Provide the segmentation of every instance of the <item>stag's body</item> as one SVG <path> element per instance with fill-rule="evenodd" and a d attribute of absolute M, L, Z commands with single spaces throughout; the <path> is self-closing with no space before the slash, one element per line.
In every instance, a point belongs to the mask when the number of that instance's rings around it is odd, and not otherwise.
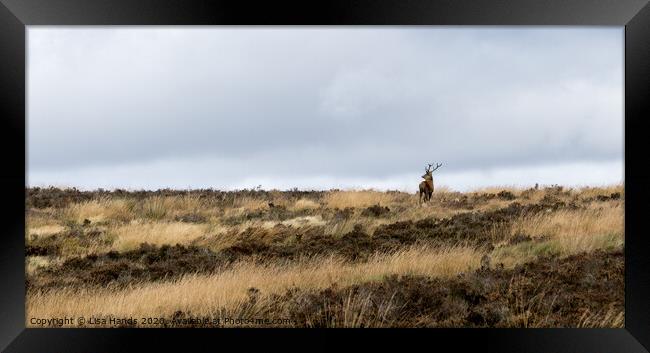
<path fill-rule="evenodd" d="M 421 203 L 424 196 L 424 201 L 427 202 L 431 199 L 433 191 L 434 191 L 434 187 L 432 178 L 430 179 L 425 178 L 425 181 L 422 181 L 419 185 L 419 191 L 420 201 Z"/>
<path fill-rule="evenodd" d="M 437 164 L 435 168 L 432 169 L 433 164 L 428 164 L 428 166 L 425 170 L 425 174 L 421 177 L 426 179 L 419 184 L 419 202 L 421 203 L 424 198 L 424 202 L 430 201 L 432 197 L 432 193 L 434 192 L 434 187 L 432 175 L 432 172 L 438 169 L 442 164 Z"/>

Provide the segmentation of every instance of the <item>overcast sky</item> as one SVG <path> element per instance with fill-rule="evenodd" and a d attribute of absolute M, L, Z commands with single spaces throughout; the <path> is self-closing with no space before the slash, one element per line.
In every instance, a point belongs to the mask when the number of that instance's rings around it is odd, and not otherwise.
<path fill-rule="evenodd" d="M 491 185 L 565 184 L 570 186 L 621 183 L 623 179 L 623 27 L 359 27 L 90 27 L 28 27 L 28 111 L 27 115 L 28 181 L 29 186 L 73 186 L 81 188 L 200 188 L 235 189 L 256 187 L 286 189 L 371 188 L 415 191 L 427 161 L 444 163 L 434 174 L 434 182 L 460 191 Z"/>

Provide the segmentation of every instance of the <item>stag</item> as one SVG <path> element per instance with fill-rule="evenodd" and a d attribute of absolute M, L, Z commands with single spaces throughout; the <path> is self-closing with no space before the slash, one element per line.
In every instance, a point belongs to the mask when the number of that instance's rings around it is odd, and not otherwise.
<path fill-rule="evenodd" d="M 426 179 L 419 184 L 419 203 L 422 203 L 423 197 L 425 202 L 431 201 L 432 194 L 434 190 L 434 186 L 433 182 L 432 173 L 439 168 L 443 164 L 437 163 L 435 167 L 433 167 L 433 164 L 429 164 L 425 169 L 425 174 L 421 177 Z"/>

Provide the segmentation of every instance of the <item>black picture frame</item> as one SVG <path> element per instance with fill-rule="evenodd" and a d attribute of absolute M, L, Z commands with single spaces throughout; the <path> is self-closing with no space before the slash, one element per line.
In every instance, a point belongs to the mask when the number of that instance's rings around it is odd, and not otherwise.
<path fill-rule="evenodd" d="M 650 84 L 650 7 L 647 0 L 558 0 L 550 1 L 528 0 L 362 0 L 260 1 L 254 4 L 245 1 L 149 0 L 0 0 L 0 145 L 4 154 L 0 173 L 4 210 L 0 215 L 0 222 L 5 230 L 0 248 L 0 264 L 3 277 L 0 312 L 0 348 L 8 352 L 60 352 L 121 351 L 170 347 L 174 343 L 192 344 L 201 343 L 208 350 L 226 349 L 224 342 L 236 344 L 235 349 L 244 349 L 253 344 L 263 347 L 276 342 L 290 349 L 300 338 L 309 347 L 334 349 L 349 348 L 351 343 L 367 349 L 392 345 L 405 349 L 415 342 L 427 349 L 449 347 L 455 351 L 473 349 L 507 352 L 647 352 L 650 345 L 650 290 L 649 241 L 643 225 L 645 203 L 650 197 L 650 175 L 644 167 L 649 112 Z M 25 328 L 24 222 L 26 159 L 26 26 L 36 25 L 281 25 L 552 25 L 625 26 L 625 329 L 463 329 L 385 330 L 221 329 L 46 329 Z"/>

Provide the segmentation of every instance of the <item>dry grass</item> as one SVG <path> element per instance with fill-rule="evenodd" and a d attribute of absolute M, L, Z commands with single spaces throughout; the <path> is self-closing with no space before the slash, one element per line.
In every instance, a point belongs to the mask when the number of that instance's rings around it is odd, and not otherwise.
<path fill-rule="evenodd" d="M 451 187 L 444 185 L 434 185 L 434 193 L 441 193 L 441 194 L 454 192 L 454 191 Z"/>
<path fill-rule="evenodd" d="M 179 244 L 186 245 L 206 234 L 209 229 L 209 225 L 201 224 L 191 224 L 179 222 L 141 222 L 135 221 L 128 225 L 116 227 L 109 232 L 115 236 L 115 240 L 112 246 L 116 251 L 125 251 L 138 248 L 141 243 L 147 243 L 155 245 L 174 245 Z"/>
<path fill-rule="evenodd" d="M 615 202 L 609 202 L 604 206 L 597 206 L 579 210 L 562 210 L 546 214 L 541 214 L 530 217 L 522 217 L 514 223 L 510 231 L 510 237 L 520 234 L 531 236 L 535 241 L 508 246 L 504 244 L 496 248 L 492 255 L 495 261 L 503 263 L 506 267 L 534 260 L 537 256 L 552 255 L 567 256 L 583 252 L 590 252 L 600 249 L 610 250 L 624 247 L 624 211 L 622 202 Z"/>
<path fill-rule="evenodd" d="M 204 247 L 216 252 L 223 250 L 223 249 L 233 245 L 237 242 L 240 231 L 233 230 L 232 228 L 219 225 L 211 225 L 207 234 L 196 238 L 192 241 L 192 245 L 200 247 Z"/>
<path fill-rule="evenodd" d="M 172 219 L 176 216 L 189 213 L 204 214 L 210 211 L 212 209 L 207 205 L 197 196 L 186 195 L 184 196 L 156 196 L 150 197 L 138 204 L 135 211 L 140 217 L 152 220 Z"/>
<path fill-rule="evenodd" d="M 530 284 L 530 279 L 523 276 L 516 276 L 511 279 L 508 289 L 508 293 L 513 302 L 513 310 L 508 316 L 508 322 L 510 327 L 533 328 L 545 327 L 544 320 L 532 313 L 540 312 L 543 307 L 543 300 L 550 292 L 542 282 L 539 286 L 543 286 L 536 295 L 528 297 L 523 295 L 523 291 L 517 290 L 521 287 L 524 287 Z"/>
<path fill-rule="evenodd" d="M 68 221 L 80 223 L 87 219 L 93 222 L 99 222 L 109 220 L 127 221 L 134 218 L 134 202 L 123 199 L 100 198 L 95 200 L 72 204 L 62 210 L 61 216 L 64 221 Z"/>
<path fill-rule="evenodd" d="M 66 289 L 29 295 L 27 302 L 28 317 L 96 316 L 111 315 L 118 317 L 171 316 L 176 310 L 189 311 L 196 315 L 208 315 L 218 308 L 236 311 L 247 299 L 247 290 L 252 287 L 259 289 L 262 295 L 279 294 L 292 287 L 307 288 L 325 288 L 335 283 L 343 286 L 366 281 L 380 280 L 385 276 L 395 274 L 407 274 L 446 277 L 473 270 L 479 266 L 481 254 L 470 248 L 451 248 L 433 249 L 412 247 L 390 255 L 376 255 L 365 263 L 349 263 L 333 257 L 311 259 L 289 265 L 240 263 L 228 270 L 212 275 L 188 275 L 176 281 L 143 284 L 122 290 L 106 289 L 98 290 Z"/>
<path fill-rule="evenodd" d="M 468 193 L 480 194 L 487 193 L 491 193 L 496 194 L 502 191 L 507 191 L 512 193 L 515 195 L 520 195 L 526 188 L 519 187 L 512 185 L 500 185 L 502 186 L 496 185 L 498 186 L 481 187 L 472 189 Z"/>
<path fill-rule="evenodd" d="M 358 191 L 334 191 L 326 194 L 324 201 L 327 206 L 331 208 L 338 208 L 343 209 L 347 207 L 368 207 L 374 205 L 389 206 L 396 203 L 403 202 L 404 199 L 415 198 L 411 195 L 405 194 L 389 193 L 371 190 L 362 190 Z"/>
<path fill-rule="evenodd" d="M 519 234 L 525 234 L 535 237 L 572 238 L 576 236 L 602 234 L 622 234 L 624 229 L 624 211 L 622 203 L 617 202 L 609 204 L 605 207 L 600 206 L 592 207 L 582 210 L 562 210 L 546 214 L 540 214 L 530 217 L 523 217 L 514 223 L 511 230 L 512 235 Z M 585 251 L 592 250 L 586 247 Z"/>
<path fill-rule="evenodd" d="M 25 225 L 27 229 L 31 229 L 55 224 L 59 224 L 60 222 L 57 216 L 60 214 L 60 210 L 53 208 L 46 208 L 37 210 L 31 209 L 26 212 Z"/>
<path fill-rule="evenodd" d="M 623 186 L 616 185 L 603 188 L 585 188 L 559 192 L 541 187 L 537 190 L 521 189 L 510 186 L 477 189 L 465 195 L 437 186 L 431 203 L 420 205 L 416 194 L 367 190 L 327 192 L 318 202 L 306 197 L 296 200 L 278 192 L 270 192 L 270 199 L 277 206 L 286 207 L 280 217 L 271 212 L 250 212 L 269 209 L 268 197 L 242 196 L 230 201 L 201 199 L 195 196 L 153 196 L 142 200 L 101 198 L 56 209 L 29 210 L 26 235 L 34 234 L 40 238 L 63 232 L 69 227 L 76 232 L 102 231 L 96 242 L 86 243 L 78 236 L 61 236 L 61 253 L 53 257 L 32 256 L 25 260 L 28 275 L 70 257 L 115 250 L 124 251 L 137 248 L 144 242 L 156 245 L 194 245 L 218 251 L 235 244 L 243 232 L 264 242 L 278 238 L 274 229 L 279 224 L 306 232 L 311 227 L 324 227 L 325 234 L 337 237 L 352 231 L 359 224 L 368 235 L 383 224 L 408 220 L 415 221 L 429 217 L 446 218 L 465 212 L 481 212 L 505 207 L 512 202 L 535 203 L 548 195 L 566 202 L 579 202 L 618 192 L 623 196 Z M 341 286 L 381 280 L 388 275 L 421 275 L 433 277 L 449 277 L 478 268 L 485 252 L 464 247 L 424 248 L 406 247 L 395 253 L 373 255 L 365 262 L 348 262 L 336 257 L 322 257 L 264 263 L 248 261 L 211 274 L 192 274 L 167 282 L 132 282 L 131 287 L 118 289 L 112 287 L 93 290 L 75 287 L 30 293 L 27 299 L 28 317 L 98 316 L 135 317 L 169 316 L 178 310 L 198 315 L 214 315 L 216 310 L 245 315 L 249 314 L 248 289 L 254 287 L 260 290 L 260 308 L 271 294 L 283 294 L 288 288 L 321 289 L 336 283 Z M 624 199 L 605 201 L 600 198 L 580 209 L 565 209 L 518 218 L 510 227 L 494 228 L 494 241 L 504 239 L 489 253 L 492 265 L 502 263 L 508 268 L 548 255 L 564 256 L 601 249 L 622 248 L 624 240 Z M 510 318 L 513 326 L 544 326 L 544 322 L 530 316 L 542 298 L 521 298 Z M 582 327 L 621 327 L 624 317 L 621 312 L 604 309 L 597 313 L 586 312 L 580 322 Z M 345 326 L 365 325 L 363 312 L 370 304 L 367 297 L 351 297 L 347 304 Z M 362 216 L 364 208 L 378 204 L 391 208 L 387 214 L 379 216 Z M 518 199 L 481 198 L 485 193 L 496 194 L 504 190 L 513 193 Z M 349 218 L 335 216 L 334 208 L 343 209 L 354 207 Z M 454 206 L 454 198 L 469 196 L 470 207 Z M 520 234 L 531 236 L 532 241 L 510 242 Z M 91 226 L 78 226 L 86 219 L 91 220 Z M 199 216 L 188 220 L 179 216 Z M 282 226 L 276 232 L 286 231 Z"/>
<path fill-rule="evenodd" d="M 60 214 L 60 218 L 65 221 L 80 223 L 87 219 L 94 223 L 106 221 L 115 221 L 124 223 L 137 219 L 142 219 L 158 221 L 163 220 L 172 220 L 177 216 L 190 213 L 194 213 L 204 215 L 209 215 L 215 213 L 214 209 L 195 196 L 185 195 L 187 196 L 155 196 L 149 197 L 141 201 L 137 201 L 132 199 L 121 199 L 117 198 L 113 199 L 108 197 L 96 199 L 84 202 L 72 204 L 61 210 Z"/>
<path fill-rule="evenodd" d="M 353 217 L 351 218 L 338 221 L 327 224 L 324 232 L 326 235 L 330 235 L 334 237 L 339 237 L 351 232 L 356 225 L 361 226 L 364 232 L 372 235 L 376 229 L 382 225 L 390 223 L 400 219 L 396 217 L 390 218 L 380 218 L 358 217 Z"/>
<path fill-rule="evenodd" d="M 524 263 L 533 261 L 537 258 L 543 256 L 559 255 L 560 251 L 556 241 L 544 241 L 542 242 L 525 242 L 514 245 L 497 247 L 490 253 L 491 261 L 496 264 L 501 263 L 507 268 L 511 268 Z"/>
<path fill-rule="evenodd" d="M 619 184 L 614 185 L 609 185 L 598 187 L 585 187 L 577 189 L 576 192 L 583 199 L 595 197 L 599 195 L 609 195 L 613 193 L 620 193 L 622 198 L 624 195 L 624 186 Z"/>
<path fill-rule="evenodd" d="M 39 237 L 50 236 L 61 232 L 65 230 L 65 227 L 62 226 L 58 224 L 51 224 L 47 225 L 43 225 L 38 227 L 32 228 L 28 228 L 27 233 L 27 234 L 31 235 L 35 235 Z"/>
<path fill-rule="evenodd" d="M 264 200 L 248 197 L 241 197 L 234 200 L 233 205 L 234 209 L 251 210 L 256 210 L 268 208 L 268 202 Z"/>
<path fill-rule="evenodd" d="M 607 307 L 600 311 L 593 313 L 586 309 L 577 327 L 582 328 L 600 328 L 625 327 L 625 315 L 624 311 L 615 309 L 611 307 Z"/>
<path fill-rule="evenodd" d="M 439 202 L 434 202 L 427 204 L 417 205 L 417 199 L 415 199 L 413 207 L 409 207 L 391 218 L 396 221 L 409 220 L 415 221 L 429 217 L 444 218 L 448 218 L 460 213 L 469 212 L 469 210 L 459 209 L 454 209 L 442 206 Z M 435 199 L 435 193 L 434 195 L 434 201 Z"/>
<path fill-rule="evenodd" d="M 47 256 L 31 256 L 26 258 L 26 272 L 30 275 L 35 273 L 39 269 L 44 268 L 50 266 L 54 262 L 52 258 Z"/>
<path fill-rule="evenodd" d="M 312 210 L 317 209 L 321 206 L 320 205 L 319 203 L 309 199 L 308 199 L 303 198 L 298 200 L 294 203 L 290 209 L 293 210 L 297 211 L 306 210 Z"/>
<path fill-rule="evenodd" d="M 386 275 L 392 274 L 409 275 L 424 275 L 436 277 L 447 277 L 454 276 L 460 273 L 475 269 L 480 266 L 480 260 L 483 253 L 473 248 L 467 247 L 455 247 L 433 248 L 419 246 L 415 246 L 397 252 L 389 256 L 376 255 L 367 262 L 357 265 L 356 271 L 361 271 L 360 275 L 378 279 Z"/>
<path fill-rule="evenodd" d="M 310 216 L 298 217 L 287 220 L 280 222 L 282 224 L 288 226 L 296 227 L 315 226 L 324 226 L 326 223 L 319 214 L 316 216 Z"/>

